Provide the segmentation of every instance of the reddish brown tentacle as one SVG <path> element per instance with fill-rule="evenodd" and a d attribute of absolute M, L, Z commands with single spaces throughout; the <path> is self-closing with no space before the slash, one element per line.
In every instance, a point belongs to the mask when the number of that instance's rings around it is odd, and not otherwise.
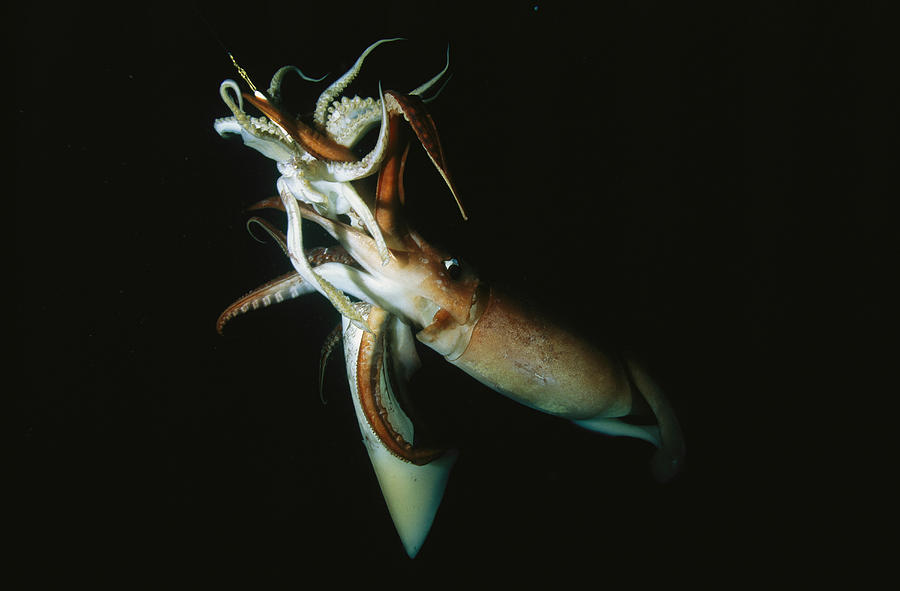
<path fill-rule="evenodd" d="M 291 271 L 254 289 L 231 304 L 221 313 L 216 322 L 216 331 L 222 335 L 225 324 L 235 317 L 260 308 L 292 299 L 313 291 L 312 287 L 305 283 L 296 271 Z M 359 268 L 358 264 L 341 245 L 335 245 L 328 247 L 318 247 L 309 251 L 307 258 L 311 266 L 316 267 L 327 262 L 336 262 Z M 257 219 L 261 223 L 268 223 L 263 220 Z M 273 228 L 268 231 L 278 231 Z"/>
<path fill-rule="evenodd" d="M 323 264 L 331 262 L 341 263 L 359 269 L 363 268 L 359 264 L 346 250 L 343 246 L 338 244 L 326 247 L 318 247 L 313 249 L 307 253 L 307 259 L 312 267 L 317 267 Z"/>
<path fill-rule="evenodd" d="M 369 313 L 368 324 L 370 331 L 363 334 L 357 357 L 357 384 L 359 400 L 367 421 L 386 448 L 395 455 L 416 465 L 424 465 L 433 461 L 443 454 L 444 450 L 431 448 L 417 447 L 407 441 L 391 425 L 382 403 L 381 371 L 389 371 L 383 362 L 384 344 L 383 340 L 388 316 L 384 310 L 373 307 Z"/>
<path fill-rule="evenodd" d="M 285 208 L 282 199 L 278 196 L 272 196 L 257 202 L 247 207 L 245 211 L 252 211 L 264 209 L 275 209 L 285 213 Z"/>
<path fill-rule="evenodd" d="M 269 306 L 273 303 L 279 303 L 285 299 L 276 299 L 274 294 L 282 293 L 290 290 L 292 286 L 298 286 L 302 281 L 296 271 L 292 271 L 268 282 L 256 288 L 229 305 L 219 316 L 216 322 L 216 330 L 222 336 L 225 324 L 235 317 L 256 309 Z"/>
<path fill-rule="evenodd" d="M 327 136 L 313 129 L 294 116 L 286 113 L 263 97 L 247 93 L 242 93 L 243 97 L 251 103 L 273 122 L 280 127 L 296 142 L 317 159 L 344 162 L 352 162 L 358 160 L 355 154 L 348 148 L 339 144 Z"/>
<path fill-rule="evenodd" d="M 440 141 L 436 126 L 423 101 L 418 96 L 403 95 L 394 91 L 385 91 L 385 100 L 389 100 L 389 111 L 402 113 L 410 125 L 432 161 L 445 181 L 453 196 L 464 220 L 468 219 L 450 175 L 445 156 Z"/>
<path fill-rule="evenodd" d="M 402 126 L 401 115 L 391 113 L 389 117 L 389 142 L 387 147 L 385 160 L 379 173 L 376 192 L 375 209 L 375 218 L 386 239 L 389 237 L 397 239 L 393 241 L 402 243 L 404 237 L 409 233 L 402 215 L 402 206 L 405 200 L 403 185 L 403 175 L 409 147 L 409 143 L 405 141 Z"/>

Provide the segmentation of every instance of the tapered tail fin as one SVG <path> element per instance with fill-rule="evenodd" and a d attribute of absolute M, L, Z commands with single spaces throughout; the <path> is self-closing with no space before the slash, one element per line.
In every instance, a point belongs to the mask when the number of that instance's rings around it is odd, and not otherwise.
<path fill-rule="evenodd" d="M 613 417 L 597 417 L 572 421 L 577 425 L 589 430 L 611 436 L 623 436 L 636 438 L 649 442 L 658 448 L 651 462 L 651 473 L 658 482 L 666 482 L 672 479 L 684 465 L 685 446 L 681 428 L 673 409 L 659 386 L 649 376 L 640 364 L 631 355 L 624 355 L 625 367 L 634 388 L 643 397 L 656 419 L 657 425 L 636 425 Z"/>
<path fill-rule="evenodd" d="M 666 482 L 672 479 L 683 466 L 685 454 L 685 444 L 680 424 L 671 405 L 662 390 L 631 354 L 625 354 L 625 361 L 626 367 L 635 385 L 651 409 L 656 418 L 659 429 L 659 441 L 658 449 L 653 458 L 651 467 L 654 477 L 661 482 Z"/>

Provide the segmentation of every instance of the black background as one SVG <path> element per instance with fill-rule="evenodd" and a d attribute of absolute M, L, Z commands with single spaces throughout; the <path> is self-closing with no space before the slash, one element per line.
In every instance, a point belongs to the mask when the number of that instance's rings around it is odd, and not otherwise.
<path fill-rule="evenodd" d="M 829 503 L 801 488 L 813 459 L 830 453 L 828 480 L 845 483 L 840 448 L 820 425 L 773 452 L 779 424 L 802 421 L 798 409 L 832 404 L 814 381 L 838 381 L 847 352 L 872 348 L 873 340 L 834 339 L 844 328 L 881 322 L 880 302 L 863 295 L 866 279 L 885 274 L 880 257 L 888 234 L 886 156 L 897 97 L 891 93 L 886 15 L 880 9 L 787 3 L 726 8 L 659 2 L 602 3 L 590 9 L 554 3 L 512 2 L 494 6 L 391 2 L 367 6 L 257 2 L 241 6 L 21 7 L 12 16 L 16 105 L 15 224 L 17 362 L 14 484 L 23 502 L 12 506 L 24 527 L 15 531 L 29 577 L 110 578 L 126 586 L 150 578 L 203 584 L 247 574 L 302 585 L 323 571 L 337 581 L 366 576 L 410 576 L 427 585 L 478 566 L 508 577 L 546 573 L 602 580 L 616 573 L 637 580 L 700 575 L 723 563 L 737 579 L 796 562 L 798 548 L 831 532 Z M 217 86 L 235 73 L 223 50 L 226 45 L 260 87 L 284 63 L 333 80 L 374 40 L 394 35 L 409 40 L 378 48 L 349 92 L 371 96 L 378 86 L 409 91 L 440 69 L 450 43 L 452 80 L 431 108 L 470 220 L 461 222 L 451 198 L 421 151 L 412 154 L 406 175 L 411 214 L 423 234 L 600 341 L 634 348 L 648 361 L 681 415 L 688 443 L 687 469 L 676 481 L 660 487 L 648 475 L 649 447 L 637 441 L 606 439 L 503 400 L 423 349 L 425 367 L 413 385 L 447 420 L 462 452 L 428 542 L 412 563 L 403 554 L 359 438 L 339 357 L 328 370 L 326 407 L 315 393 L 319 348 L 338 316 L 315 295 L 234 321 L 220 338 L 213 321 L 232 300 L 290 267 L 275 246 L 258 244 L 245 232 L 243 207 L 272 194 L 277 174 L 270 160 L 213 132 L 213 119 L 228 115 Z M 308 110 L 324 85 L 289 80 L 285 93 L 298 110 Z M 805 345 L 809 334 L 821 335 L 821 358 Z"/>

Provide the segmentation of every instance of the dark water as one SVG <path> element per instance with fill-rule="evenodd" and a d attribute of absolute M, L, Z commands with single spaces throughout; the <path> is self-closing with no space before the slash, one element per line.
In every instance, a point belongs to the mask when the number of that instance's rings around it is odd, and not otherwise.
<path fill-rule="evenodd" d="M 879 12 L 800 8 L 747 11 L 683 9 L 652 2 L 582 11 L 522 2 L 491 11 L 394 3 L 357 11 L 264 4 L 231 14 L 215 5 L 106 12 L 24 10 L 16 39 L 17 151 L 16 165 L 17 289 L 16 485 L 23 485 L 21 545 L 33 576 L 61 574 L 75 580 L 105 574 L 127 583 L 153 574 L 169 581 L 228 579 L 242 573 L 302 586 L 320 571 L 340 580 L 375 573 L 410 576 L 426 584 L 480 565 L 512 577 L 549 572 L 668 579 L 704 574 L 709 564 L 742 563 L 747 552 L 759 552 L 756 564 L 782 564 L 814 505 L 796 502 L 763 455 L 771 451 L 756 417 L 781 413 L 781 395 L 809 396 L 794 388 L 790 326 L 806 274 L 844 252 L 819 234 L 825 214 L 839 213 L 838 234 L 880 245 L 880 117 L 890 110 L 878 88 Z M 431 108 L 470 220 L 465 223 L 423 153 L 412 153 L 406 179 L 411 213 L 422 233 L 597 340 L 633 348 L 646 359 L 682 417 L 688 445 L 687 469 L 676 482 L 660 487 L 648 476 L 649 447 L 638 441 L 605 439 L 507 401 L 423 352 L 425 367 L 413 384 L 450 424 L 462 452 L 428 542 L 413 564 L 404 556 L 359 439 L 340 358 L 328 370 L 324 408 L 315 391 L 319 348 L 338 316 L 316 296 L 235 320 L 222 338 L 213 330 L 216 317 L 234 298 L 289 268 L 276 246 L 255 243 L 243 227 L 245 206 L 274 193 L 273 163 L 212 131 L 212 119 L 229 114 L 218 95 L 219 81 L 236 76 L 212 30 L 261 86 L 276 68 L 291 62 L 313 75 L 342 73 L 369 42 L 393 35 L 410 40 L 377 49 L 350 92 L 373 95 L 378 85 L 409 91 L 440 69 L 450 42 L 452 80 Z M 290 79 L 284 93 L 298 110 L 310 109 L 322 85 Z M 844 208 L 869 198 L 865 216 Z M 751 540 L 762 530 L 772 533 L 762 547 Z M 839 207 L 823 196 L 848 195 Z M 804 457 L 803 449 L 783 452 L 788 459 Z"/>

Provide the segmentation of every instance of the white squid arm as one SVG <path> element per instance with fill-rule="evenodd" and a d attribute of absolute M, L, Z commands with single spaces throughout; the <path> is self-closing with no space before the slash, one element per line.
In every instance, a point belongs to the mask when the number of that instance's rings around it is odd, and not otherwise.
<path fill-rule="evenodd" d="M 346 147 L 353 147 L 375 125 L 382 120 L 382 111 L 380 103 L 371 97 L 364 99 L 356 96 L 351 99 L 345 96 L 339 102 L 335 101 L 329 109 L 329 114 L 326 124 L 326 131 L 330 137 L 340 144 Z M 407 94 L 420 96 L 434 86 L 446 73 L 449 68 L 449 47 L 448 45 L 446 62 L 444 68 L 429 80 Z M 449 76 L 434 96 L 422 100 L 427 103 L 435 99 L 449 80 Z"/>
<path fill-rule="evenodd" d="M 359 161 L 351 162 L 325 161 L 322 164 L 327 172 L 329 180 L 344 182 L 362 179 L 378 171 L 385 155 L 389 136 L 389 128 L 387 114 L 387 108 L 381 86 L 379 82 L 379 94 L 381 110 L 381 125 L 376 143 L 372 150 Z"/>
<path fill-rule="evenodd" d="M 351 184 L 326 181 L 312 181 L 311 186 L 321 194 L 334 194 L 335 198 L 328 199 L 329 203 L 338 203 L 343 199 L 349 208 L 358 216 L 360 222 L 374 240 L 383 266 L 391 261 L 391 255 L 379 226 L 376 221 L 372 210 Z M 335 213 L 347 213 L 337 208 Z"/>
<path fill-rule="evenodd" d="M 349 319 L 358 325 L 364 326 L 363 320 L 348 298 L 344 294 L 315 272 L 308 261 L 303 249 L 301 215 L 297 200 L 294 196 L 286 192 L 282 192 L 281 196 L 287 215 L 287 249 L 292 265 L 301 277 L 312 285 L 323 295 L 327 298 L 342 316 Z"/>
<path fill-rule="evenodd" d="M 214 128 L 220 136 L 225 137 L 229 134 L 236 134 L 240 136 L 244 144 L 256 150 L 265 156 L 277 162 L 287 162 L 296 156 L 301 152 L 290 149 L 295 145 L 289 136 L 284 133 L 282 129 L 266 118 L 249 117 L 243 110 L 243 98 L 238 84 L 234 80 L 228 79 L 220 84 L 220 95 L 234 115 L 230 117 L 217 119 L 214 123 Z M 232 91 L 237 98 L 237 104 L 231 96 Z"/>

